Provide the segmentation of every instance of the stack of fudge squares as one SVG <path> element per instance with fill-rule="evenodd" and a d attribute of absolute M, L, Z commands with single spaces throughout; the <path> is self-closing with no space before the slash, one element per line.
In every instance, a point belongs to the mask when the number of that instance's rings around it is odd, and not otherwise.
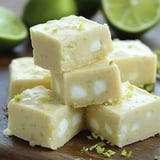
<path fill-rule="evenodd" d="M 10 85 L 8 109 L 8 127 L 4 133 L 8 135 L 13 135 L 28 141 L 32 146 L 36 145 L 40 145 L 54 150 L 62 146 L 82 130 L 86 128 L 107 140 L 114 145 L 121 147 L 150 137 L 160 132 L 160 123 L 156 123 L 160 120 L 160 98 L 136 86 L 152 83 L 155 83 L 155 78 L 157 61 L 156 57 L 150 49 L 139 41 L 129 41 L 111 40 L 109 28 L 106 24 L 102 25 L 82 17 L 74 16 L 69 16 L 58 20 L 54 20 L 31 27 L 30 31 L 34 58 L 30 57 L 19 58 L 12 61 L 10 65 Z"/>

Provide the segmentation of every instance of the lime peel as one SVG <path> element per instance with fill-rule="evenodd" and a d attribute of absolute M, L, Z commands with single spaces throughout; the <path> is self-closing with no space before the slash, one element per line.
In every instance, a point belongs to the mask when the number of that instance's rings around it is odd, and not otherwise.
<path fill-rule="evenodd" d="M 150 29 L 158 23 L 160 19 L 160 1 L 158 0 L 153 1 L 139 0 L 131 0 L 127 1 L 117 0 L 102 0 L 102 7 L 104 14 L 106 17 L 109 23 L 116 29 L 122 32 L 131 33 L 142 33 Z"/>
<path fill-rule="evenodd" d="M 27 38 L 28 34 L 28 32 L 25 26 L 21 20 L 17 17 L 16 16 L 14 13 L 7 9 L 2 7 L 0 7 L 0 50 L 4 50 L 11 49 L 13 47 L 14 47 L 20 43 Z"/>

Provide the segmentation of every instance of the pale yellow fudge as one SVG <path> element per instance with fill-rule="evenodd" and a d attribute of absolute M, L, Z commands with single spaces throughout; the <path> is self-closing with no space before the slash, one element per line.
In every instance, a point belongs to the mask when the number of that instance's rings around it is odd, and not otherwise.
<path fill-rule="evenodd" d="M 13 98 L 15 95 L 19 93 L 28 88 L 30 88 L 34 87 L 38 85 L 42 85 L 48 88 L 51 88 L 51 82 L 50 84 L 51 79 L 49 70 L 47 70 L 35 65 L 34 62 L 33 57 L 24 57 L 20 58 L 17 58 L 12 60 L 10 65 L 9 66 L 10 77 L 9 86 L 9 99 Z"/>
<path fill-rule="evenodd" d="M 49 148 L 54 150 L 62 146 L 83 129 L 83 109 L 75 109 L 69 106 L 60 104 L 59 102 L 54 99 L 54 96 L 52 91 L 42 86 L 38 86 L 31 89 L 24 90 L 21 94 L 17 95 L 9 102 L 8 107 L 8 128 L 4 132 L 5 135 L 13 135 L 29 142 L 31 146 L 39 145 L 45 147 Z"/>
<path fill-rule="evenodd" d="M 84 67 L 61 74 L 56 73 L 51 71 L 51 78 L 53 73 L 52 83 L 55 88 L 55 92 L 58 98 L 61 102 L 61 103 L 73 106 L 76 108 L 79 107 L 84 107 L 88 105 L 95 104 L 100 104 L 104 102 L 108 99 L 113 99 L 113 100 L 117 99 L 121 97 L 121 83 L 119 70 L 116 64 L 112 63 L 112 62 L 105 59 L 103 60 L 102 60 Z"/>
<path fill-rule="evenodd" d="M 33 48 L 33 52 L 35 64 L 47 69 L 53 70 L 58 73 L 73 70 L 71 69 L 76 69 L 88 64 L 93 63 L 104 58 L 107 54 L 112 51 L 112 42 L 110 32 L 108 26 L 105 24 L 103 25 L 90 20 L 84 18 L 80 16 L 81 17 L 70 15 L 72 16 L 64 17 L 59 20 L 55 20 L 49 21 L 43 24 L 41 24 L 31 27 L 30 32 L 31 36 L 31 40 Z"/>
<path fill-rule="evenodd" d="M 133 84 L 137 85 L 138 86 L 142 86 L 146 84 L 152 84 L 154 83 L 156 79 L 157 58 L 155 54 L 151 51 L 152 50 L 140 41 L 138 40 L 113 40 L 113 50 L 108 56 L 109 58 L 115 62 L 118 66 L 120 70 L 122 82 L 129 81 Z"/>
<path fill-rule="evenodd" d="M 101 105 L 90 106 L 86 108 L 86 120 L 87 126 L 89 130 L 96 133 L 102 137 L 107 140 L 112 144 L 121 147 L 125 146 L 134 142 L 140 141 L 160 133 L 160 97 L 151 94 L 146 91 L 135 86 L 130 84 L 129 82 L 122 83 L 123 98 L 118 101 L 111 101 L 105 104 Z"/>

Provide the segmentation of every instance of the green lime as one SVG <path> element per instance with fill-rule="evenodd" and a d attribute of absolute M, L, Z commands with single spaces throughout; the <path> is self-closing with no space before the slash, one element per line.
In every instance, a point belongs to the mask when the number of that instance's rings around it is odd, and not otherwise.
<path fill-rule="evenodd" d="M 62 17 L 67 16 L 73 14 L 77 14 L 77 7 L 75 3 L 75 0 L 29 0 L 26 4 L 24 8 L 23 16 L 22 17 L 26 25 L 30 27 L 31 26 L 41 23 L 43 23 L 49 20 L 55 19 L 59 19 Z"/>
<path fill-rule="evenodd" d="M 95 14 L 97 12 L 101 5 L 101 1 L 99 0 L 75 0 L 77 5 L 78 11 L 78 15 L 83 16 L 87 18 L 89 18 Z"/>
<path fill-rule="evenodd" d="M 124 33 L 135 34 L 140 34 L 150 29 L 158 23 L 160 19 L 160 0 L 102 0 L 102 8 L 105 16 L 109 23 L 116 29 Z"/>
<path fill-rule="evenodd" d="M 0 7 L 0 50 L 6 50 L 10 49 L 14 47 L 23 41 L 27 37 L 28 33 L 26 28 L 22 21 L 17 17 L 16 16 L 14 13 L 9 10 L 2 7 Z"/>

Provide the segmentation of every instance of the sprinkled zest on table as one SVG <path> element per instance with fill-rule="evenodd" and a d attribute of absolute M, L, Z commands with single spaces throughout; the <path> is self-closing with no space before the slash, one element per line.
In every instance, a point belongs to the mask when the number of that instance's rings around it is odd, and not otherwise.
<path fill-rule="evenodd" d="M 122 156 L 125 158 L 130 158 L 132 154 L 132 151 L 128 151 L 124 149 L 123 149 L 121 153 L 121 157 Z"/>
<path fill-rule="evenodd" d="M 89 147 L 87 147 L 83 146 L 81 151 L 82 153 L 86 153 L 90 151 L 96 151 L 96 153 L 103 156 L 107 158 L 109 158 L 115 155 L 116 152 L 110 149 L 106 149 L 104 146 L 106 145 L 106 143 L 102 141 L 100 142 L 95 144 Z"/>

